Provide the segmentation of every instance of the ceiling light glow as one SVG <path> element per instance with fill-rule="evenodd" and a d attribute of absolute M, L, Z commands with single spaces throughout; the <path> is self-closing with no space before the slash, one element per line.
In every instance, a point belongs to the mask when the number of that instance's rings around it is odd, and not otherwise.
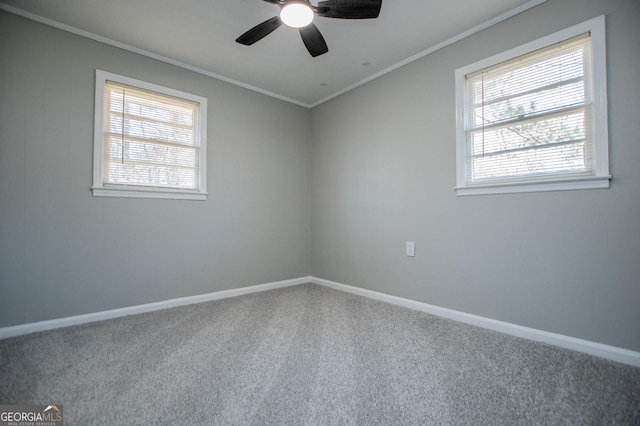
<path fill-rule="evenodd" d="M 308 4 L 300 2 L 289 2 L 281 9 L 280 18 L 285 25 L 295 28 L 300 28 L 309 24 L 313 21 L 314 15 L 313 11 Z"/>

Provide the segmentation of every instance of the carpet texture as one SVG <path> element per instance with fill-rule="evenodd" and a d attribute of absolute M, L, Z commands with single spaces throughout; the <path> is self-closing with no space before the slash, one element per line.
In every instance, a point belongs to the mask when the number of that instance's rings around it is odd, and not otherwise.
<path fill-rule="evenodd" d="M 0 341 L 0 404 L 63 404 L 66 425 L 129 424 L 331 425 L 336 424 L 386 425 L 449 424 L 637 424 L 640 405 L 640 369 L 540 343 L 533 342 L 330 289 L 309 284 L 11 338 Z"/>

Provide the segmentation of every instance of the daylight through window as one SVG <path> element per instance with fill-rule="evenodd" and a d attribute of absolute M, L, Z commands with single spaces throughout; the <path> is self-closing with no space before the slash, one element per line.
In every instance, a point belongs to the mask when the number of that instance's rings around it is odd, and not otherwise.
<path fill-rule="evenodd" d="M 197 122 L 197 104 L 164 96 L 114 83 L 109 81 L 105 87 L 107 101 L 104 152 L 104 164 L 105 184 L 123 184 L 190 189 L 197 189 L 198 157 Z"/>
<path fill-rule="evenodd" d="M 596 151 L 597 138 L 607 137 L 594 132 L 595 112 L 602 113 L 602 106 L 594 106 L 594 84 L 592 36 L 590 31 L 562 41 L 463 75 L 462 130 L 459 134 L 458 187 L 472 188 L 500 184 L 505 186 L 523 184 L 536 184 L 547 181 L 592 178 L 602 172 L 603 166 L 602 150 Z"/>
<path fill-rule="evenodd" d="M 469 119 L 470 126 L 467 131 L 467 174 L 473 182 L 499 178 L 529 176 L 563 173 L 591 173 L 591 150 L 588 141 L 591 137 L 589 121 L 591 102 L 591 94 L 587 88 L 589 84 L 589 74 L 584 60 L 589 54 L 588 36 L 579 40 L 555 47 L 545 52 L 520 59 L 516 63 L 482 72 L 467 78 L 467 88 L 470 92 Z"/>
<path fill-rule="evenodd" d="M 138 196 L 142 193 L 149 192 L 158 198 L 163 194 L 200 193 L 202 188 L 203 156 L 203 141 L 201 129 L 201 116 L 202 100 L 185 99 L 174 95 L 146 89 L 111 79 L 106 76 L 103 86 L 103 105 L 101 141 L 101 162 L 95 166 L 100 167 L 101 179 L 93 189 L 128 191 L 132 195 L 115 194 L 121 196 Z M 176 198 L 171 196 L 161 198 Z"/>

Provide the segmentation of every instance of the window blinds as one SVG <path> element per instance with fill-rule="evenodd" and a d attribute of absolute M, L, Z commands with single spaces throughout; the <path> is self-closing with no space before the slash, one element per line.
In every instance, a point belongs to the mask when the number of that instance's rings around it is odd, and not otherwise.
<path fill-rule="evenodd" d="M 103 153 L 103 173 L 105 184 L 171 188 L 187 190 L 197 190 L 199 171 L 198 103 L 124 85 L 108 81 L 105 85 L 105 105 Z"/>
<path fill-rule="evenodd" d="M 466 150 L 465 154 L 467 183 L 477 183 L 508 179 L 531 179 L 536 177 L 561 174 L 580 175 L 591 175 L 593 170 L 592 157 L 591 106 L 592 105 L 589 33 L 573 39 L 494 66 L 466 76 L 465 88 L 466 92 Z"/>

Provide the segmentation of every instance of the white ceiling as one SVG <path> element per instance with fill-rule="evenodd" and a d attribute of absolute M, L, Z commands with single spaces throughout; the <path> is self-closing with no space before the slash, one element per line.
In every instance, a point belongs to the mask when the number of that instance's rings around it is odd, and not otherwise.
<path fill-rule="evenodd" d="M 187 67 L 307 107 L 316 105 L 377 76 L 496 22 L 539 4 L 541 0 L 383 0 L 379 18 L 371 20 L 346 20 L 317 17 L 314 22 L 322 33 L 329 48 L 329 53 L 312 58 L 304 47 L 297 30 L 283 26 L 252 46 L 239 45 L 235 39 L 250 28 L 278 14 L 279 6 L 259 0 L 2 0 L 0 8 L 65 29 Z"/>

